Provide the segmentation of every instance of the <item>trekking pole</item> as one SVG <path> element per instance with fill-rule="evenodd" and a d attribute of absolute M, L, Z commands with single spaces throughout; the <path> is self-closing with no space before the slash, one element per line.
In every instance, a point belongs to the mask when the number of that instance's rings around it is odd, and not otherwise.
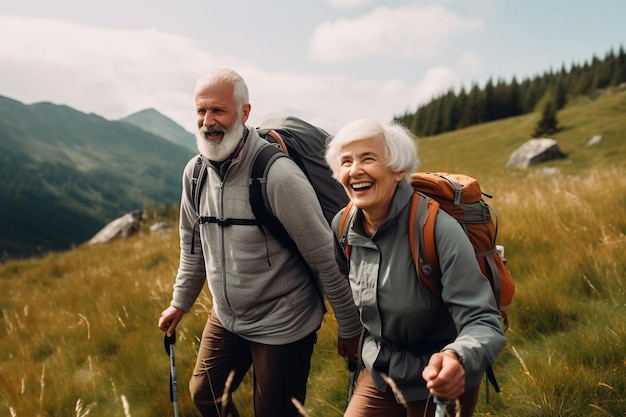
<path fill-rule="evenodd" d="M 436 405 L 435 417 L 446 417 L 446 407 L 447 403 L 436 396 L 434 396 L 433 400 Z"/>
<path fill-rule="evenodd" d="M 177 388 L 176 372 L 175 359 L 174 347 L 176 340 L 176 334 L 173 330 L 171 337 L 165 334 L 164 341 L 165 349 L 169 356 L 170 360 L 170 400 L 174 405 L 174 413 L 175 417 L 179 417 L 178 395 Z"/>
<path fill-rule="evenodd" d="M 349 376 L 347 392 L 346 401 L 346 409 L 352 397 L 358 375 L 357 368 L 358 365 L 348 361 Z"/>

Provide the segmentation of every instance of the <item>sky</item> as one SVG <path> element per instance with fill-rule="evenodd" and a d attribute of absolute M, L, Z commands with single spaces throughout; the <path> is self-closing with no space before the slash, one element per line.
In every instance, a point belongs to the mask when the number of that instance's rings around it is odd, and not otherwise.
<path fill-rule="evenodd" d="M 344 0 L 106 0 L 0 0 L 0 95 L 28 104 L 47 101 L 115 120 L 152 107 L 193 133 L 196 128 L 193 90 L 198 77 L 216 67 L 229 67 L 242 74 L 248 85 L 252 110 L 248 123 L 255 126 L 272 117 L 296 115 L 333 132 L 354 119 L 371 118 L 386 121 L 417 108 L 440 94 L 493 80 L 519 81 L 576 64 L 583 64 L 626 46 L 626 1 L 618 0 Z"/>

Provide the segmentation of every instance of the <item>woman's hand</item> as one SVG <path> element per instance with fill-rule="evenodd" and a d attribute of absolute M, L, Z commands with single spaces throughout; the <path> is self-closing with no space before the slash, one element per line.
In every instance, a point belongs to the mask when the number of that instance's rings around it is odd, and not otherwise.
<path fill-rule="evenodd" d="M 447 350 L 432 355 L 427 366 L 422 373 L 424 379 L 427 387 L 433 396 L 436 396 L 443 400 L 448 401 L 456 399 L 465 392 L 465 371 L 461 363 L 457 354 L 451 350 Z"/>

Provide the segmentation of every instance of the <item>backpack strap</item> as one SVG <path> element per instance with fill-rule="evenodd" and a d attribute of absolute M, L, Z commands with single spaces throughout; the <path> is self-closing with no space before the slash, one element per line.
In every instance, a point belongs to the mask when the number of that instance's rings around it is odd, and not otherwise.
<path fill-rule="evenodd" d="M 502 391 L 501 390 L 498 383 L 492 366 L 488 365 L 485 372 L 488 382 L 492 384 L 496 393 L 500 393 Z M 488 384 L 487 386 L 486 384 L 487 397 L 488 396 L 489 388 Z M 489 402 L 487 399 L 487 403 Z"/>
<path fill-rule="evenodd" d="M 272 129 L 267 132 L 267 136 L 269 136 L 279 145 L 280 149 L 285 155 L 289 156 L 289 150 L 281 136 L 278 132 Z"/>
<path fill-rule="evenodd" d="M 192 177 L 192 201 L 196 214 L 198 218 L 194 224 L 192 232 L 190 252 L 191 254 L 195 254 L 195 237 L 198 224 L 201 222 L 200 211 L 200 193 L 206 179 L 206 167 L 202 160 L 201 155 L 198 155 L 194 167 Z"/>
<path fill-rule="evenodd" d="M 198 155 L 194 167 L 192 179 L 192 199 L 196 213 L 199 217 L 200 193 L 206 179 L 206 169 L 207 169 L 202 160 L 202 156 Z"/>
<path fill-rule="evenodd" d="M 412 197 L 409 215 L 409 245 L 411 250 L 411 254 L 418 276 L 427 287 L 437 298 L 441 300 L 441 285 L 440 280 L 441 276 L 439 263 L 435 245 L 434 233 L 436 218 L 439 208 L 439 203 L 435 200 L 415 191 Z"/>
<path fill-rule="evenodd" d="M 344 249 L 345 257 L 349 260 L 351 252 L 351 245 L 349 245 L 347 237 L 349 229 L 353 222 L 356 214 L 357 208 L 352 203 L 352 201 L 348 201 L 348 203 L 344 209 L 340 218 L 338 229 L 340 240 L 339 239 L 340 246 Z"/>
<path fill-rule="evenodd" d="M 268 143 L 256 154 L 250 174 L 249 187 L 249 200 L 254 215 L 262 232 L 263 232 L 262 225 L 266 226 L 269 230 L 271 234 L 293 253 L 299 253 L 297 247 L 280 221 L 274 215 L 270 210 L 266 192 L 267 176 L 269 169 L 275 160 L 287 155 L 277 147 Z"/>

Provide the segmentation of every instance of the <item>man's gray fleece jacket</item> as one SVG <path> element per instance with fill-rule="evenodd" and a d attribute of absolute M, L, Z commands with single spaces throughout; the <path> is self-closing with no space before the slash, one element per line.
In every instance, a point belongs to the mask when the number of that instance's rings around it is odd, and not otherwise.
<path fill-rule="evenodd" d="M 198 219 L 192 200 L 192 171 L 197 158 L 193 157 L 185 168 L 182 181 L 183 187 L 180 212 L 180 260 L 171 305 L 186 312 L 190 310 L 207 280 L 213 302 L 212 312 L 227 330 L 253 342 L 274 345 L 290 343 L 301 339 L 320 327 L 324 312 L 318 291 L 300 258 L 287 250 L 268 232 L 264 233 L 255 225 L 238 225 L 220 226 L 215 223 L 196 224 Z M 318 275 L 338 323 L 340 337 L 349 338 L 358 335 L 362 329 L 347 279 L 339 271 L 335 261 L 333 235 L 324 216 L 313 188 L 297 165 L 288 158 L 278 158 L 270 167 L 267 177 L 267 197 L 273 213 L 277 216 L 296 244 L 306 262 Z M 249 128 L 244 146 L 223 175 L 207 160 L 207 179 L 201 192 L 200 215 L 221 218 L 254 219 L 250 204 L 248 183 L 254 154 L 268 142 L 258 136 L 255 128 Z M 194 254 L 190 253 L 194 224 L 196 232 Z"/>

